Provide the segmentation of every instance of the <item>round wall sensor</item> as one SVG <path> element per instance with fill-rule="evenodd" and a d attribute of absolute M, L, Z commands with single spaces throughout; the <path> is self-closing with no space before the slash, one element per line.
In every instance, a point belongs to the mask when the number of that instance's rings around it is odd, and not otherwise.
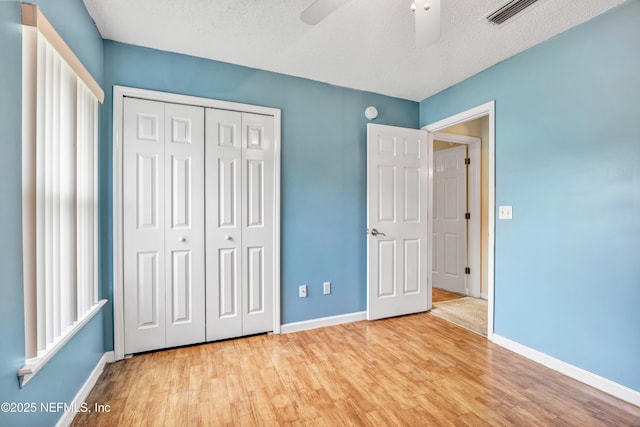
<path fill-rule="evenodd" d="M 374 106 L 370 106 L 366 108 L 365 113 L 365 117 L 369 120 L 373 120 L 378 117 L 378 112 L 376 108 Z"/>

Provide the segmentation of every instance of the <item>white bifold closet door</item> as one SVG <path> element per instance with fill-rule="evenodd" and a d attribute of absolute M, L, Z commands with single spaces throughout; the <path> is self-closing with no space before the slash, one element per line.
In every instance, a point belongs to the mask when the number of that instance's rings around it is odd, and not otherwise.
<path fill-rule="evenodd" d="M 206 109 L 206 249 L 207 289 L 206 298 L 207 312 L 206 341 L 222 339 L 265 332 L 273 330 L 273 241 L 274 237 L 273 220 L 273 166 L 274 120 L 272 116 L 211 109 Z"/>
<path fill-rule="evenodd" d="M 124 103 L 123 153 L 124 257 L 125 354 L 205 341 L 204 176 L 204 108 L 125 98 Z"/>

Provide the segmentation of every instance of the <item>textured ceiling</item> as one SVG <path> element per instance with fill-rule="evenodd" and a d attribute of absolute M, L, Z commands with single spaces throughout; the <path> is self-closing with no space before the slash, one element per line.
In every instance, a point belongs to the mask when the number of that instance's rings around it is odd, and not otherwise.
<path fill-rule="evenodd" d="M 424 48 L 415 47 L 413 14 L 408 10 L 412 0 L 350 0 L 315 27 L 300 22 L 299 15 L 313 0 L 83 0 L 103 37 L 116 41 L 223 61 L 407 99 L 419 101 L 461 81 L 503 60 L 624 2 L 624 0 L 541 0 L 521 15 L 497 28 L 482 18 L 509 0 L 441 0 L 441 36 L 439 42 Z"/>

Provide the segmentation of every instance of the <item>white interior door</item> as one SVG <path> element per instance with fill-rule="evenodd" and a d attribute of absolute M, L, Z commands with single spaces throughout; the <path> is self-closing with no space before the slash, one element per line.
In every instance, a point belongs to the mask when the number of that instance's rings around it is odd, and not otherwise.
<path fill-rule="evenodd" d="M 203 341 L 204 337 L 204 208 L 202 200 L 203 178 L 204 117 L 202 108 L 180 106 L 130 98 L 124 99 L 123 159 L 123 240 L 125 347 L 126 354 Z"/>
<path fill-rule="evenodd" d="M 206 341 L 242 336 L 241 282 L 242 232 L 241 204 L 240 193 L 241 189 L 242 145 L 242 113 L 233 111 L 206 109 L 206 197 L 206 265 L 207 271 L 206 314 Z"/>
<path fill-rule="evenodd" d="M 164 347 L 166 328 L 165 316 L 164 231 L 164 160 L 164 107 L 163 103 L 126 98 L 124 102 L 123 157 L 123 184 L 124 284 L 125 347 L 125 354 L 129 354 Z"/>
<path fill-rule="evenodd" d="M 206 143 L 206 177 L 207 289 L 207 340 L 216 340 L 269 331 L 273 330 L 273 241 L 274 237 L 272 192 L 273 188 L 274 120 L 272 116 L 213 109 L 206 109 L 207 138 Z"/>
<path fill-rule="evenodd" d="M 242 332 L 244 336 L 273 330 L 273 255 L 274 223 L 273 212 L 274 124 L 274 117 L 256 114 L 242 113 L 242 160 L 243 164 L 241 192 L 242 196 L 241 206 L 243 227 L 242 234 L 242 279 L 243 287 L 242 308 L 243 317 Z"/>
<path fill-rule="evenodd" d="M 367 318 L 370 320 L 424 311 L 428 309 L 427 227 L 428 211 L 428 135 L 426 131 L 371 124 L 367 126 L 367 214 L 368 234 L 367 257 Z"/>
<path fill-rule="evenodd" d="M 199 107 L 171 104 L 165 104 L 165 229 L 166 313 L 167 319 L 166 346 L 171 347 L 205 341 L 205 277 L 204 226 L 204 109 Z"/>
<path fill-rule="evenodd" d="M 467 181 L 465 159 L 467 155 L 467 146 L 460 146 L 434 152 L 434 192 L 433 215 L 432 274 L 433 286 L 457 293 L 467 293 L 465 275 L 466 258 L 467 228 L 465 216 L 466 208 Z"/>

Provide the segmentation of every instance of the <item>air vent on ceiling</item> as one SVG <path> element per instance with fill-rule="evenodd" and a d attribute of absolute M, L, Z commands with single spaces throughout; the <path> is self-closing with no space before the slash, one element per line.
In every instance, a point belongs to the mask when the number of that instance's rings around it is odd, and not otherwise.
<path fill-rule="evenodd" d="M 537 2 L 539 0 L 512 0 L 507 3 L 488 15 L 486 19 L 491 22 L 498 25 L 503 23 L 521 12 L 525 9 Z"/>

